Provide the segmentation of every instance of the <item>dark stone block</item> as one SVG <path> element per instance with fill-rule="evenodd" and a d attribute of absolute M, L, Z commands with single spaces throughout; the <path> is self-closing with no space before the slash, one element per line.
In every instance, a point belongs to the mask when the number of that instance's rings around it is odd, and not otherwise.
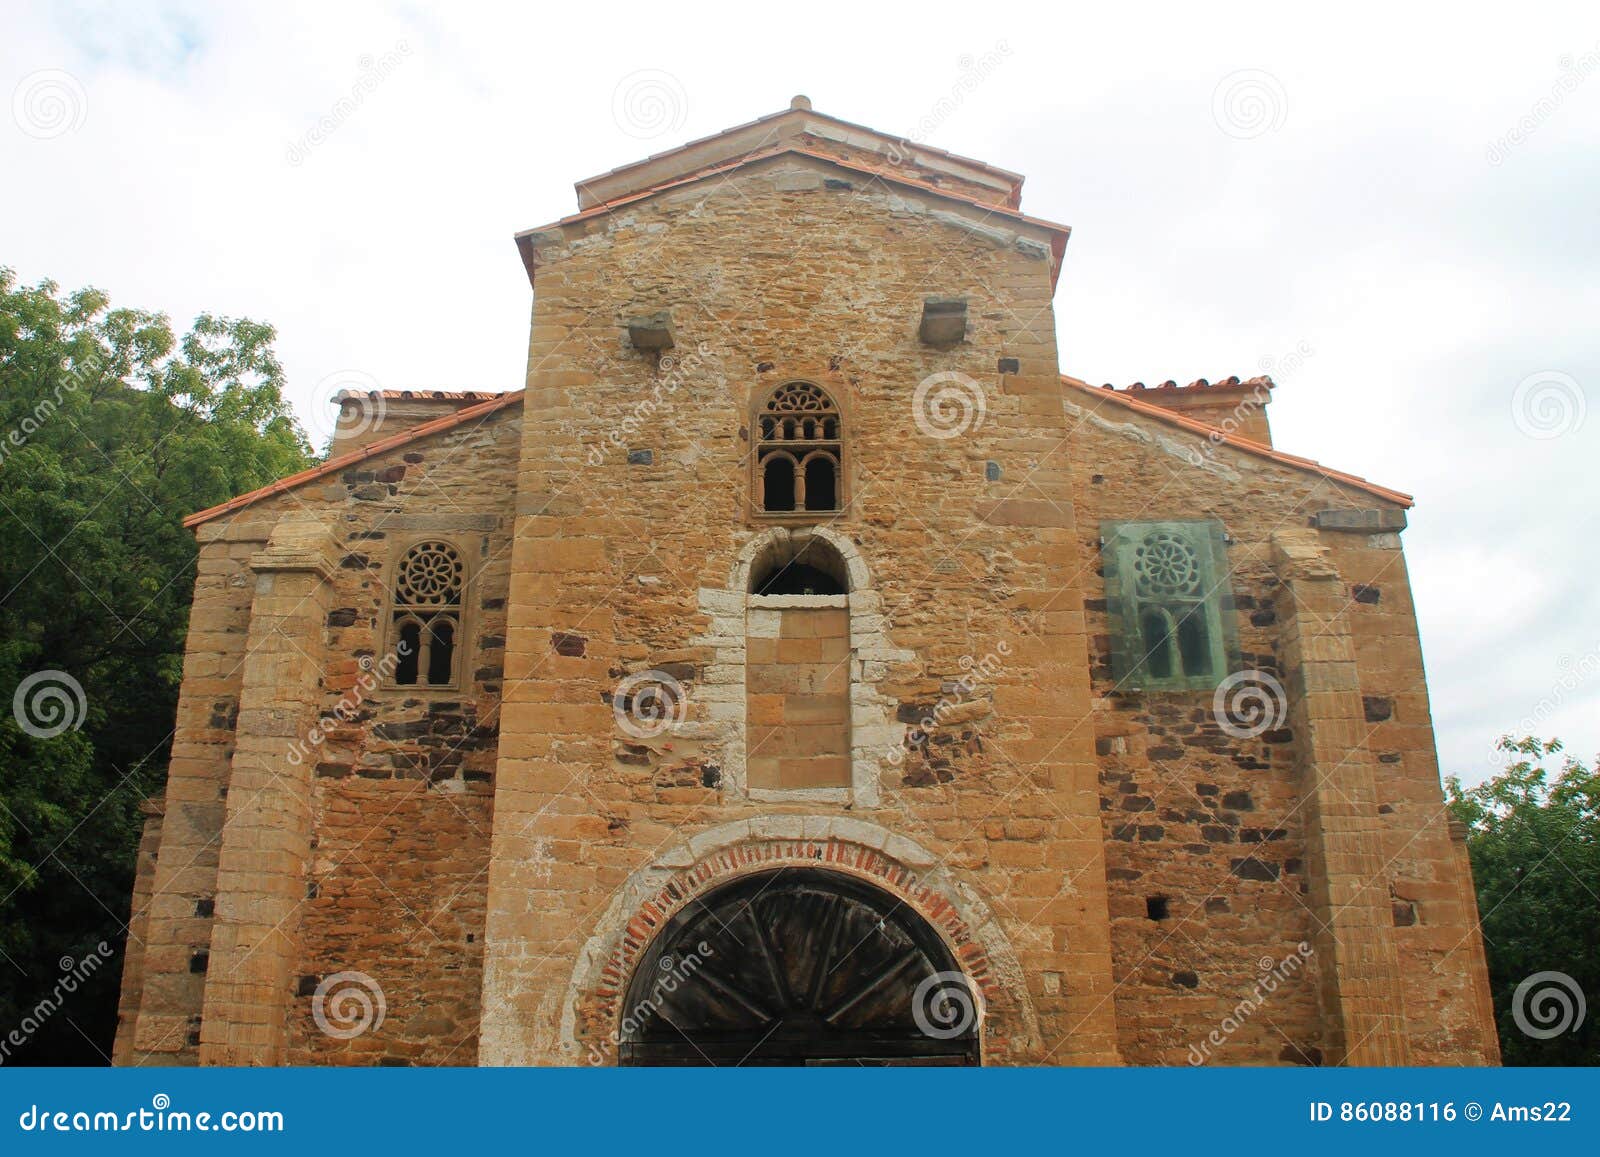
<path fill-rule="evenodd" d="M 204 898 L 196 901 L 196 905 L 195 916 L 202 918 L 209 918 L 214 915 L 215 905 L 214 899 L 210 898 Z"/>
<path fill-rule="evenodd" d="M 1138 832 L 1138 827 L 1134 825 L 1114 825 L 1111 834 L 1112 839 L 1125 842 L 1132 842 Z"/>
<path fill-rule="evenodd" d="M 1248 791 L 1239 790 L 1226 793 L 1222 798 L 1223 806 L 1230 809 L 1242 811 L 1251 811 L 1254 807 L 1253 801 Z"/>
<path fill-rule="evenodd" d="M 557 654 L 568 657 L 581 657 L 585 655 L 586 649 L 586 638 L 581 635 L 563 632 L 557 632 L 552 635 L 552 646 Z"/>
<path fill-rule="evenodd" d="M 1153 802 L 1149 797 L 1138 795 L 1127 795 L 1122 797 L 1121 808 L 1125 811 L 1144 811 L 1151 810 Z"/>
<path fill-rule="evenodd" d="M 1268 609 L 1251 612 L 1250 621 L 1253 626 L 1262 627 L 1274 625 L 1277 621 L 1275 610 Z"/>
<path fill-rule="evenodd" d="M 1107 870 L 1107 879 L 1119 881 L 1133 881 L 1141 878 L 1143 874 L 1141 870 L 1126 868 L 1111 868 Z"/>
<path fill-rule="evenodd" d="M 1201 838 L 1210 843 L 1233 843 L 1233 833 L 1229 828 L 1218 825 L 1203 825 L 1200 830 Z"/>
<path fill-rule="evenodd" d="M 1231 873 L 1241 879 L 1263 881 L 1276 881 L 1281 874 L 1279 865 L 1258 860 L 1253 857 L 1242 859 L 1236 859 L 1231 862 Z"/>
<path fill-rule="evenodd" d="M 1181 747 L 1169 745 L 1161 745 L 1148 749 L 1149 759 L 1160 761 L 1169 761 L 1184 758 L 1185 752 Z"/>
<path fill-rule="evenodd" d="M 189 971 L 193 974 L 202 974 L 208 970 L 209 962 L 209 953 L 205 951 L 193 953 L 189 962 Z"/>
<path fill-rule="evenodd" d="M 315 773 L 318 778 L 348 778 L 353 772 L 352 765 L 326 762 L 316 764 Z"/>
<path fill-rule="evenodd" d="M 1356 603 L 1368 605 L 1375 605 L 1379 603 L 1381 595 L 1380 587 L 1358 584 L 1352 587 L 1352 598 Z"/>
<path fill-rule="evenodd" d="M 997 366 L 998 372 L 1002 374 L 1016 374 L 1020 372 L 1020 363 L 1018 358 L 1003 357 L 998 359 Z"/>
<path fill-rule="evenodd" d="M 1159 825 L 1138 825 L 1138 837 L 1141 842 L 1159 841 L 1165 837 L 1165 828 Z"/>
<path fill-rule="evenodd" d="M 632 465 L 653 465 L 653 449 L 641 449 L 639 450 L 629 450 L 627 454 L 627 464 Z"/>
<path fill-rule="evenodd" d="M 1182 970 L 1172 974 L 1172 984 L 1194 990 L 1198 985 L 1198 977 L 1195 972 L 1188 970 Z"/>
<path fill-rule="evenodd" d="M 353 553 L 344 556 L 339 564 L 342 569 L 357 570 L 374 568 L 376 566 L 369 557 L 363 554 Z"/>
<path fill-rule="evenodd" d="M 1367 722 L 1374 723 L 1386 721 L 1392 717 L 1393 711 L 1393 705 L 1392 700 L 1386 697 L 1372 696 L 1363 696 L 1364 717 Z"/>
<path fill-rule="evenodd" d="M 1220 790 L 1217 785 L 1206 783 L 1196 783 L 1196 789 L 1197 793 L 1202 796 L 1216 796 Z"/>
<path fill-rule="evenodd" d="M 329 612 L 326 621 L 326 625 L 331 628 L 352 626 L 357 622 L 358 614 L 356 608 L 339 608 Z"/>
<path fill-rule="evenodd" d="M 1397 900 L 1392 904 L 1393 922 L 1396 927 L 1409 927 L 1417 924 L 1417 912 L 1414 904 Z"/>
<path fill-rule="evenodd" d="M 299 978 L 296 989 L 296 997 L 308 997 L 314 995 L 320 983 L 320 977 L 315 975 L 304 975 Z"/>
<path fill-rule="evenodd" d="M 1226 897 L 1211 897 L 1206 899 L 1204 906 L 1205 912 L 1209 914 L 1226 913 L 1230 911 L 1229 902 Z"/>

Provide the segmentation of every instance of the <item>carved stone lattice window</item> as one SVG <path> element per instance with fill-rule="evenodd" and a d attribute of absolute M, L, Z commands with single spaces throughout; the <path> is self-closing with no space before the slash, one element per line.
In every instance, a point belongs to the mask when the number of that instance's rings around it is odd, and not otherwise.
<path fill-rule="evenodd" d="M 837 512 L 843 508 L 842 419 L 838 408 L 824 389 L 808 382 L 789 382 L 775 389 L 756 416 L 758 442 L 755 469 L 756 510 L 766 513 Z"/>
<path fill-rule="evenodd" d="M 452 687 L 457 685 L 463 596 L 466 580 L 466 567 L 457 549 L 448 543 L 436 540 L 417 543 L 407 551 L 396 569 L 392 600 L 390 641 L 396 660 L 391 681 L 402 686 Z"/>
<path fill-rule="evenodd" d="M 1216 521 L 1105 523 L 1102 529 L 1114 676 L 1126 689 L 1175 690 L 1212 688 L 1229 673 L 1239 654 L 1223 529 Z"/>

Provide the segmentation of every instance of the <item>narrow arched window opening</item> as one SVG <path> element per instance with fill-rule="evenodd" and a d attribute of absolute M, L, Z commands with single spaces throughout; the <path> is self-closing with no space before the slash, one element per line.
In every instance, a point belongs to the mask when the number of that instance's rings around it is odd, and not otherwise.
<path fill-rule="evenodd" d="M 836 549 L 820 538 L 806 538 L 774 544 L 754 561 L 751 570 L 750 593 L 756 595 L 846 595 L 849 589 L 848 571 L 845 561 Z"/>
<path fill-rule="evenodd" d="M 757 510 L 769 513 L 809 512 L 828 513 L 843 509 L 843 466 L 842 421 L 837 407 L 828 393 L 810 382 L 789 382 L 777 388 L 762 406 L 755 424 L 760 436 L 756 456 Z"/>
<path fill-rule="evenodd" d="M 1162 610 L 1149 610 L 1143 615 L 1142 628 L 1146 670 L 1155 678 L 1169 678 L 1174 674 L 1173 663 L 1172 628 L 1171 620 Z"/>
<path fill-rule="evenodd" d="M 805 510 L 830 511 L 838 509 L 837 500 L 837 463 L 832 456 L 822 453 L 816 453 L 806 460 L 804 472 L 805 492 Z"/>
<path fill-rule="evenodd" d="M 793 511 L 796 507 L 796 465 L 793 459 L 787 455 L 776 455 L 766 459 L 763 465 L 763 509 L 770 511 Z"/>
<path fill-rule="evenodd" d="M 397 566 L 392 598 L 393 683 L 404 686 L 455 687 L 458 677 L 458 642 L 467 569 L 456 547 L 441 541 L 426 541 L 410 547 Z"/>

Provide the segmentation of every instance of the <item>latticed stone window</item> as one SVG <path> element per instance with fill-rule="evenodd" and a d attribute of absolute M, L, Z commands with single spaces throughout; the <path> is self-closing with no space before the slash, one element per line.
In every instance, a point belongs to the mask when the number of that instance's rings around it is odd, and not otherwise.
<path fill-rule="evenodd" d="M 1238 661 L 1237 629 L 1226 554 L 1226 541 L 1221 522 L 1210 521 L 1124 522 L 1101 524 L 1114 679 L 1126 689 L 1175 690 L 1215 687 Z"/>
<path fill-rule="evenodd" d="M 404 555 L 397 566 L 392 594 L 390 645 L 396 657 L 392 680 L 398 686 L 454 687 L 458 681 L 462 604 L 467 572 L 459 551 L 448 542 L 432 540 L 416 543 Z"/>
<path fill-rule="evenodd" d="M 843 508 L 842 425 L 840 411 L 826 391 L 810 382 L 789 382 L 775 389 L 761 408 L 756 417 L 758 442 L 755 469 L 756 510 L 764 513 L 837 512 Z"/>

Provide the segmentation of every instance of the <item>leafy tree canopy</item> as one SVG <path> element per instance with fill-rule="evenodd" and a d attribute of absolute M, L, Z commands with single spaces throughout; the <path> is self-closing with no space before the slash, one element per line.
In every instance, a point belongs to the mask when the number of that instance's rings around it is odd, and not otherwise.
<path fill-rule="evenodd" d="M 1504 1060 L 1507 1065 L 1600 1065 L 1600 1032 L 1596 1028 L 1600 996 L 1600 774 L 1562 752 L 1561 741 L 1506 737 L 1498 745 L 1511 762 L 1502 773 L 1468 790 L 1453 776 L 1446 783 L 1450 811 L 1470 827 L 1468 840 Z M 1545 766 L 1560 757 L 1554 772 Z"/>
<path fill-rule="evenodd" d="M 70 1003 L 49 1017 L 11 1061 L 102 1063 L 112 1035 L 141 799 L 161 791 L 173 725 L 197 546 L 182 517 L 306 466 L 311 452 L 287 405 L 270 325 L 203 314 L 182 337 L 160 313 L 111 308 L 106 294 L 90 288 L 63 294 L 53 281 L 22 287 L 11 270 L 0 266 L 0 696 L 0 973 L 0 1031 L 10 1030 L 57 984 L 63 957 L 81 961 L 103 939 L 117 954 Z"/>

